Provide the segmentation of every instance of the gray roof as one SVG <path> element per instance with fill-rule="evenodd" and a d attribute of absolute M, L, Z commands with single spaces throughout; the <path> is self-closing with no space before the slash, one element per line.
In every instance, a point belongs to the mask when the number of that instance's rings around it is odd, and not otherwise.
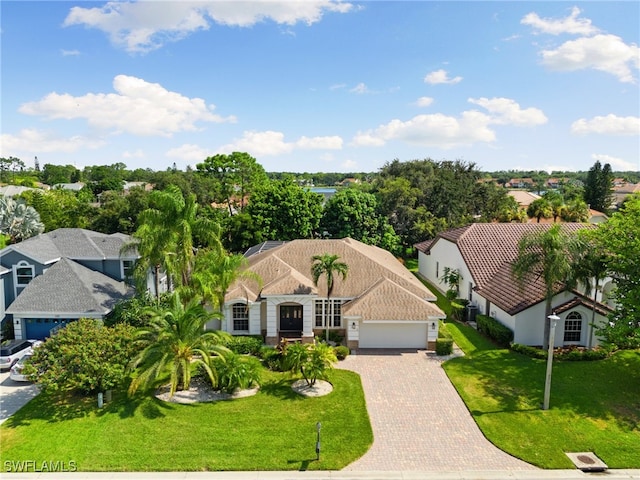
<path fill-rule="evenodd" d="M 74 228 L 63 228 L 35 236 L 16 244 L 6 247 L 36 260 L 42 264 L 48 264 L 63 257 L 80 260 L 98 260 L 128 258 L 137 258 L 136 252 L 121 255 L 120 250 L 123 246 L 133 240 L 130 236 L 118 233 L 109 235 L 84 229 Z"/>
<path fill-rule="evenodd" d="M 8 185 L 0 187 L 0 195 L 8 197 L 12 197 L 20 195 L 26 191 L 35 190 L 37 189 L 33 188 L 24 186 Z"/>
<path fill-rule="evenodd" d="M 101 273 L 89 269 L 71 260 L 63 258 L 30 282 L 16 299 L 7 309 L 6 313 L 16 315 L 47 313 L 68 313 L 80 316 L 84 314 L 97 314 L 104 315 L 110 312 L 117 302 L 133 295 L 135 291 L 123 282 L 117 281 Z"/>

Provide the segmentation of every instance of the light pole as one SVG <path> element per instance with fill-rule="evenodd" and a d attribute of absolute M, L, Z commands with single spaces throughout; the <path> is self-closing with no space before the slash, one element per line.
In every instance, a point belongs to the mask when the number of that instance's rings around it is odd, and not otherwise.
<path fill-rule="evenodd" d="M 555 336 L 555 331 L 559 318 L 554 311 L 548 318 L 550 322 L 548 353 L 544 393 L 543 410 L 548 410 L 549 406 L 551 382 L 552 370 L 553 356 Z"/>
<path fill-rule="evenodd" d="M 320 454 L 321 446 L 320 439 L 321 423 L 317 421 L 316 425 L 317 433 L 316 450 L 317 460 L 320 460 Z"/>

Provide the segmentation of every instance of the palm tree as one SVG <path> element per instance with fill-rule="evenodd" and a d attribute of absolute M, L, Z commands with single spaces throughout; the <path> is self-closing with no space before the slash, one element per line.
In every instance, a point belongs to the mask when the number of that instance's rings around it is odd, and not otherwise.
<path fill-rule="evenodd" d="M 39 234 L 44 231 L 44 224 L 41 222 L 39 213 L 33 207 L 29 206 L 22 200 L 17 201 L 10 197 L 2 197 L 0 200 L 0 233 L 9 236 L 9 243 L 15 243 Z"/>
<path fill-rule="evenodd" d="M 536 218 L 538 223 L 540 223 L 541 218 L 551 218 L 553 215 L 553 210 L 550 203 L 546 198 L 540 198 L 533 201 L 529 206 L 527 210 L 527 213 L 530 218 Z"/>
<path fill-rule="evenodd" d="M 545 323 L 543 343 L 543 348 L 547 350 L 550 325 L 549 317 L 552 313 L 552 299 L 556 293 L 566 287 L 566 283 L 572 279 L 572 261 L 571 252 L 575 252 L 575 237 L 562 230 L 560 224 L 555 224 L 548 229 L 539 229 L 524 235 L 520 241 L 518 247 L 519 252 L 516 260 L 512 266 L 512 271 L 522 289 L 525 282 L 532 281 L 541 277 L 545 286 Z"/>
<path fill-rule="evenodd" d="M 196 254 L 190 285 L 181 290 L 183 297 L 191 298 L 195 296 L 200 296 L 203 302 L 213 304 L 217 310 L 222 311 L 226 294 L 230 286 L 237 280 L 241 279 L 254 280 L 261 285 L 261 280 L 259 276 L 246 268 L 248 261 L 242 254 L 230 254 L 226 251 L 216 250 L 200 250 Z"/>
<path fill-rule="evenodd" d="M 595 320 L 597 296 L 600 289 L 600 281 L 606 277 L 607 270 L 606 257 L 603 251 L 597 248 L 593 238 L 597 230 L 582 230 L 578 232 L 574 248 L 573 256 L 576 260 L 573 266 L 573 281 L 578 282 L 584 285 L 585 294 L 589 296 L 593 289 L 593 297 L 591 326 L 587 340 L 587 347 L 591 347 Z"/>
<path fill-rule="evenodd" d="M 189 388 L 193 369 L 198 366 L 202 368 L 209 378 L 212 384 L 217 384 L 217 375 L 215 369 L 211 368 L 211 355 L 219 355 L 229 351 L 219 343 L 228 334 L 218 331 L 205 331 L 204 326 L 212 317 L 218 315 L 206 311 L 197 297 L 184 306 L 178 293 L 174 293 L 170 299 L 169 308 L 153 307 L 148 310 L 150 316 L 148 326 L 138 329 L 136 336 L 138 342 L 143 348 L 131 363 L 131 367 L 137 374 L 130 385 L 128 393 L 133 394 L 140 387 L 154 386 L 168 376 L 170 380 L 170 395 L 174 394 L 176 390 L 185 390 Z"/>
<path fill-rule="evenodd" d="M 136 248 L 141 258 L 138 264 L 138 278 L 146 278 L 146 272 L 151 268 L 155 271 L 156 294 L 159 294 L 159 273 L 161 269 L 168 273 L 170 285 L 185 286 L 189 285 L 193 271 L 196 252 L 194 242 L 198 241 L 201 246 L 221 250 L 218 224 L 208 219 L 198 216 L 198 206 L 195 195 L 189 195 L 185 198 L 180 189 L 176 185 L 171 185 L 164 190 L 152 192 L 150 198 L 152 207 L 140 213 L 140 226 L 133 235 L 135 242 L 126 246 L 124 250 Z"/>
<path fill-rule="evenodd" d="M 334 287 L 334 275 L 341 275 L 343 280 L 346 279 L 349 267 L 346 263 L 338 261 L 339 256 L 326 253 L 321 255 L 315 255 L 311 258 L 313 262 L 311 270 L 314 285 L 317 286 L 319 279 L 322 275 L 326 275 L 327 289 L 327 307 L 325 317 L 326 340 L 328 341 L 329 337 L 329 326 L 330 312 L 332 311 L 330 297 Z"/>

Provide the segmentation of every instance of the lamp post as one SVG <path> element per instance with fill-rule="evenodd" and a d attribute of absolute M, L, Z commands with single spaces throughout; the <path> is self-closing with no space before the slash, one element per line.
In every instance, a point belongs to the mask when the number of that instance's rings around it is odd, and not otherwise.
<path fill-rule="evenodd" d="M 317 433 L 316 450 L 317 460 L 320 460 L 320 452 L 321 446 L 320 439 L 321 423 L 317 421 L 316 425 Z"/>
<path fill-rule="evenodd" d="M 555 337 L 555 331 L 559 317 L 554 313 L 548 316 L 550 322 L 548 353 L 546 373 L 544 395 L 543 406 L 543 410 L 548 410 L 549 406 L 551 382 L 552 370 L 553 356 Z"/>

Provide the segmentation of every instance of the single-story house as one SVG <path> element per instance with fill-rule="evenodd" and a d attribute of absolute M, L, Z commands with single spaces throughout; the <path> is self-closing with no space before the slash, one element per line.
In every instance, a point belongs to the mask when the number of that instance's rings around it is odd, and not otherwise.
<path fill-rule="evenodd" d="M 0 251 L 0 319 L 13 323 L 15 338 L 42 339 L 50 335 L 53 330 L 80 318 L 92 318 L 103 319 L 119 301 L 133 295 L 134 290 L 127 282 L 138 256 L 135 251 L 124 254 L 120 250 L 133 239 L 129 236 L 119 233 L 108 235 L 79 228 L 61 228 L 8 246 Z"/>
<path fill-rule="evenodd" d="M 521 287 L 511 272 L 512 265 L 517 258 L 519 241 L 525 234 L 550 228 L 552 224 L 475 223 L 470 225 L 442 232 L 433 239 L 414 245 L 418 251 L 420 275 L 439 288 L 445 289 L 442 279 L 445 268 L 458 271 L 461 277 L 458 296 L 469 301 L 472 307 L 469 311 L 493 317 L 513 331 L 515 343 L 537 346 L 543 345 L 545 318 L 545 285 L 541 278 L 532 279 Z M 555 346 L 578 345 L 589 347 L 596 346 L 599 342 L 592 325 L 593 301 L 580 291 L 574 290 L 569 291 L 560 285 L 552 301 L 552 310 L 560 317 L 555 334 Z M 611 280 L 607 279 L 601 284 L 595 308 L 595 324 L 607 321 L 607 316 L 611 311 L 608 296 L 612 288 Z M 563 223 L 562 228 L 574 232 L 587 226 L 579 223 Z"/>
<path fill-rule="evenodd" d="M 221 328 L 233 334 L 252 334 L 263 335 L 267 344 L 276 345 L 282 338 L 295 338 L 309 343 L 317 336 L 324 338 L 325 327 L 340 334 L 351 348 L 433 348 L 437 337 L 439 319 L 445 318 L 445 314 L 433 303 L 436 298 L 430 290 L 397 259 L 387 251 L 349 238 L 341 239 L 303 239 L 286 242 L 265 242 L 246 251 L 248 269 L 258 275 L 261 280 L 239 279 L 231 286 L 226 294 Z M 347 264 L 348 272 L 345 280 L 339 275 L 334 277 L 334 288 L 328 301 L 326 278 L 323 274 L 315 286 L 312 277 L 312 256 L 326 254 L 339 256 L 338 261 Z"/>

